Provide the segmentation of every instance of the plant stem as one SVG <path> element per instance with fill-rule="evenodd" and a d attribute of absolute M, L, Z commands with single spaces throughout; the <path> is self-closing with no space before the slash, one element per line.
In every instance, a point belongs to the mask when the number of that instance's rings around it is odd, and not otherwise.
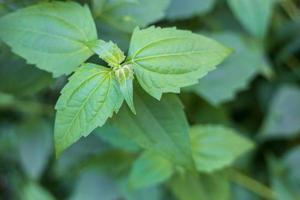
<path fill-rule="evenodd" d="M 236 170 L 231 170 L 230 173 L 230 177 L 232 181 L 246 188 L 256 194 L 266 199 L 275 199 L 275 192 L 271 189 L 258 181 Z"/>
<path fill-rule="evenodd" d="M 299 16 L 299 11 L 293 1 L 289 0 L 280 0 L 280 3 L 282 7 L 285 11 L 287 14 L 291 19 L 296 21 Z"/>

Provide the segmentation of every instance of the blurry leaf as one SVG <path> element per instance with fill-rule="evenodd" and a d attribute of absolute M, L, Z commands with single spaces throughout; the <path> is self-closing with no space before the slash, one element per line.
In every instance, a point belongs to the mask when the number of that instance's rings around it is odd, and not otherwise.
<path fill-rule="evenodd" d="M 173 178 L 169 183 L 171 187 L 172 192 L 174 193 L 178 200 L 230 200 L 230 186 L 225 173 L 220 172 L 212 174 L 202 174 L 198 177 L 193 174 L 187 174 L 189 173 L 179 175 Z"/>
<path fill-rule="evenodd" d="M 191 140 L 192 144 L 193 156 L 196 164 L 197 170 L 205 172 L 209 172 L 220 169 L 226 167 L 231 164 L 241 155 L 253 148 L 253 143 L 249 140 L 243 137 L 233 130 L 225 127 L 214 125 L 198 125 L 192 127 L 190 133 Z"/>
<path fill-rule="evenodd" d="M 118 30 L 125 32 L 130 32 L 137 26 L 142 28 L 163 18 L 164 16 L 164 12 L 169 4 L 169 0 L 109 0 L 105 1 L 101 0 L 93 0 L 93 11 L 96 19 L 103 23 L 99 23 L 100 25 L 102 24 L 111 26 Z"/>
<path fill-rule="evenodd" d="M 197 94 L 204 97 L 207 101 L 214 105 L 218 105 L 225 102 L 233 99 L 237 92 L 247 88 L 249 83 L 254 77 L 263 67 L 265 64 L 265 60 L 264 56 L 261 52 L 254 48 L 249 47 L 250 45 L 245 42 L 241 36 L 236 33 L 232 32 L 224 32 L 224 33 L 212 35 L 212 37 L 223 43 L 228 46 L 234 49 L 235 51 L 229 58 L 219 65 L 217 69 L 213 71 L 208 73 L 208 75 L 202 78 L 197 85 L 192 86 L 186 89 L 188 91 L 193 91 Z"/>
<path fill-rule="evenodd" d="M 114 181 L 114 180 L 96 171 L 92 170 L 87 170 L 89 171 L 83 171 L 80 176 L 77 183 L 75 190 L 70 199 L 71 200 L 97 200 L 101 199 L 106 200 L 114 200 L 119 198 L 120 196 L 117 185 Z"/>
<path fill-rule="evenodd" d="M 6 12 L 11 12 L 18 9 L 34 4 L 41 2 L 44 2 L 48 0 L 1 0 L 0 3 L 0 8 L 2 8 L 6 10 Z"/>
<path fill-rule="evenodd" d="M 286 166 L 287 170 L 292 178 L 300 184 L 300 172 L 299 168 L 300 164 L 300 145 L 298 145 L 298 146 L 292 149 L 284 156 L 283 163 Z"/>
<path fill-rule="evenodd" d="M 248 32 L 249 32 L 254 36 L 261 38 L 262 38 L 266 35 L 270 22 L 272 15 L 274 3 L 277 1 L 275 0 L 227 0 L 232 11 L 237 18 L 245 28 Z"/>
<path fill-rule="evenodd" d="M 118 30 L 106 24 L 103 24 L 102 21 L 95 19 L 95 21 L 97 28 L 99 34 L 102 40 L 109 41 L 111 40 L 112 41 L 118 45 L 120 49 L 121 49 L 125 52 L 129 51 L 128 50 L 129 44 L 130 42 L 131 32 L 129 33 L 121 31 Z"/>
<path fill-rule="evenodd" d="M 276 63 L 277 62 L 286 62 L 290 59 L 293 60 L 295 55 L 299 52 L 300 44 L 299 33 L 300 35 L 300 16 L 294 20 L 290 21 L 283 22 L 285 23 L 281 25 L 277 28 L 279 29 L 276 34 L 276 40 L 274 40 L 274 44 L 273 44 L 275 47 L 275 44 L 282 46 L 275 58 Z M 282 3 L 285 4 L 289 1 L 286 1 Z"/>
<path fill-rule="evenodd" d="M 32 94 L 51 84 L 52 82 L 51 74 L 45 72 L 41 70 L 37 69 L 32 66 L 27 65 L 24 60 L 12 54 L 9 49 L 0 44 L 0 50 L 1 48 L 0 57 L 0 91 L 16 95 L 23 95 Z"/>
<path fill-rule="evenodd" d="M 135 159 L 135 156 L 131 153 L 130 153 L 123 151 L 111 149 L 106 149 L 106 151 L 104 151 L 99 154 L 99 153 L 89 157 L 88 159 L 84 159 L 84 163 L 83 161 L 78 167 L 82 170 L 96 169 L 100 171 L 106 175 L 112 177 L 117 177 L 122 176 L 126 173 L 127 174 L 130 169 L 132 164 Z"/>
<path fill-rule="evenodd" d="M 111 123 L 106 123 L 105 125 L 95 130 L 96 134 L 104 141 L 109 143 L 113 146 L 119 149 L 125 150 L 126 151 L 135 152 L 139 150 L 140 149 L 138 145 L 124 134 L 115 126 Z"/>
<path fill-rule="evenodd" d="M 118 183 L 119 183 L 119 188 L 122 194 L 122 197 L 126 200 L 162 200 L 164 199 L 163 192 L 164 191 L 163 188 L 159 187 L 148 187 L 136 190 L 131 190 L 133 189 L 129 187 L 128 180 L 126 177 L 125 179 L 121 179 Z"/>
<path fill-rule="evenodd" d="M 263 124 L 262 131 L 262 137 L 267 138 L 289 138 L 294 136 L 300 133 L 300 90 L 298 87 L 294 86 L 282 85 L 279 89 L 273 98 L 270 104 L 269 110 L 266 118 Z"/>
<path fill-rule="evenodd" d="M 51 72 L 56 76 L 70 73 L 94 53 L 85 45 L 86 42 L 98 39 L 97 36 L 95 25 L 87 5 L 83 7 L 74 2 L 56 2 L 39 4 L 22 9 L 7 15 L 0 19 L 0 36 L 8 45 L 12 47 L 12 51 L 26 59 L 28 63 L 35 64 L 41 69 Z"/>
<path fill-rule="evenodd" d="M 43 172 L 48 162 L 53 149 L 52 134 L 52 129 L 49 123 L 42 120 L 32 120 L 25 122 L 18 127 L 17 132 L 18 136 L 19 152 L 20 156 L 21 164 L 28 177 L 32 179 L 39 179 Z"/>
<path fill-rule="evenodd" d="M 300 38 L 298 37 L 297 37 L 291 41 L 284 46 L 284 47 L 278 54 L 277 60 L 281 61 L 285 61 L 292 58 L 293 60 L 293 56 L 295 56 L 300 50 Z"/>
<path fill-rule="evenodd" d="M 27 200 L 55 200 L 55 198 L 47 191 L 39 185 L 35 183 L 31 182 L 33 183 L 27 183 L 23 189 L 23 190 L 22 198 L 20 199 Z"/>
<path fill-rule="evenodd" d="M 227 57 L 231 52 L 231 50 L 217 42 L 201 35 L 195 34 L 189 31 L 179 30 L 175 28 L 159 28 L 151 27 L 143 30 L 137 29 L 136 28 L 132 36 L 128 56 L 126 63 L 134 65 L 133 66 L 135 74 L 142 88 L 148 92 L 149 94 L 157 99 L 160 99 L 162 94 L 168 92 L 179 93 L 181 87 L 183 87 L 195 84 L 201 78 L 211 71 Z"/>
<path fill-rule="evenodd" d="M 78 170 L 78 167 L 84 165 L 82 164 L 86 164 L 87 160 L 95 155 L 98 155 L 107 150 L 107 146 L 95 135 L 91 134 L 87 137 L 83 138 L 69 148 L 65 151 L 63 153 L 56 161 L 54 164 L 54 171 L 53 169 L 55 176 L 56 176 L 60 178 L 65 178 L 73 174 L 74 171 Z"/>
<path fill-rule="evenodd" d="M 203 105 L 198 107 L 198 109 L 194 108 L 194 105 L 192 108 L 194 112 L 195 110 L 194 119 L 196 124 L 219 124 L 223 125 L 230 124 L 230 121 L 227 113 L 225 108 L 219 107 L 215 107 L 208 104 L 203 104 Z M 204 116 L 203 113 L 206 113 Z"/>
<path fill-rule="evenodd" d="M 113 119 L 114 124 L 118 127 L 121 132 L 133 140 L 143 148 L 153 151 L 165 157 L 176 164 L 190 168 L 194 165 L 190 148 L 190 144 L 188 132 L 188 125 L 183 111 L 183 107 L 179 99 L 173 95 L 165 95 L 160 102 L 155 100 L 140 89 L 136 88 L 134 97 L 136 109 L 136 115 L 133 114 L 127 107 L 123 106 L 117 115 Z"/>
<path fill-rule="evenodd" d="M 273 158 L 274 159 L 269 159 L 269 166 L 271 174 L 270 173 L 271 177 L 272 189 L 275 191 L 276 195 L 276 199 L 281 200 L 299 200 L 300 198 L 300 185 L 298 181 L 298 183 L 294 182 L 293 178 L 289 172 L 284 166 L 283 164 Z"/>
<path fill-rule="evenodd" d="M 61 96 L 57 102 L 56 107 L 57 113 L 55 123 L 55 143 L 57 156 L 63 151 L 83 136 L 89 135 L 96 127 L 101 126 L 105 123 L 107 119 L 113 115 L 113 113 L 118 111 L 123 101 L 118 84 L 111 69 L 98 65 L 88 63 L 81 66 L 71 77 L 68 83 L 61 92 Z"/>
<path fill-rule="evenodd" d="M 129 181 L 130 187 L 132 187 L 136 189 L 139 188 L 147 187 L 155 185 L 161 183 L 165 181 L 172 176 L 172 175 L 174 171 L 172 163 L 168 160 L 155 153 L 148 151 L 146 151 L 134 162 L 132 170 L 129 177 Z"/>
<path fill-rule="evenodd" d="M 166 18 L 172 20 L 181 20 L 192 17 L 196 15 L 202 15 L 207 13 L 211 11 L 213 8 L 216 2 L 216 0 L 171 0 L 170 6 L 169 7 L 167 11 L 167 15 Z"/>

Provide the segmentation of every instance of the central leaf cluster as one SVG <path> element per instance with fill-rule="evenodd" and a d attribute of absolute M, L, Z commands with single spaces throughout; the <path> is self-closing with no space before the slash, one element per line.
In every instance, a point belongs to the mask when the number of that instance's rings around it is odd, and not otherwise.
<path fill-rule="evenodd" d="M 107 42 L 99 39 L 93 17 L 88 7 L 72 2 L 55 2 L 42 3 L 19 10 L 0 18 L 0 36 L 4 42 L 11 46 L 14 52 L 25 58 L 28 62 L 52 73 L 56 76 L 73 73 L 62 91 L 56 106 L 57 113 L 55 123 L 55 142 L 57 154 L 59 154 L 81 137 L 89 135 L 94 129 L 104 124 L 112 116 L 114 112 L 118 112 L 125 99 L 132 112 L 138 115 L 139 109 L 135 109 L 133 98 L 133 82 L 135 77 L 142 88 L 153 97 L 160 100 L 163 93 L 179 93 L 181 88 L 195 84 L 201 78 L 214 69 L 230 54 L 231 50 L 219 43 L 204 36 L 187 31 L 174 28 L 165 28 L 153 27 L 142 29 L 136 28 L 132 35 L 127 58 L 119 47 L 111 41 Z M 96 53 L 111 68 L 89 63 L 82 64 Z M 44 24 L 52 24 L 50 28 Z"/>

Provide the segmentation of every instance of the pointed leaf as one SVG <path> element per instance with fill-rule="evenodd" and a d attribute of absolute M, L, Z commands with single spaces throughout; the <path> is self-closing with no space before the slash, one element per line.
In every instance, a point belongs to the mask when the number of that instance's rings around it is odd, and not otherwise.
<path fill-rule="evenodd" d="M 253 148 L 253 143 L 249 140 L 241 136 L 233 130 L 225 127 L 214 125 L 198 125 L 191 128 L 190 135 L 192 144 L 193 156 L 196 164 L 197 170 L 205 172 L 209 172 L 223 168 L 229 165 L 237 158 L 242 154 L 248 151 Z"/>
<path fill-rule="evenodd" d="M 52 138 L 52 128 L 49 124 L 44 121 L 40 120 L 32 120 L 25 122 L 19 126 L 17 130 L 18 136 L 19 151 L 21 164 L 28 177 L 35 180 L 39 179 L 43 172 L 49 159 L 53 149 L 52 146 L 53 145 Z"/>
<path fill-rule="evenodd" d="M 98 126 L 102 126 L 108 118 L 112 116 L 113 112 L 117 112 L 122 103 L 123 99 L 119 90 L 117 81 L 112 70 L 104 67 L 92 64 L 85 64 L 76 71 L 74 75 L 70 78 L 69 82 L 64 88 L 56 106 L 57 111 L 55 123 L 55 138 L 56 152 L 59 154 L 70 145 L 75 142 L 82 136 L 86 136 Z"/>
<path fill-rule="evenodd" d="M 258 0 L 228 0 L 229 6 L 237 18 L 242 24 L 253 36 L 260 37 L 260 38 L 264 37 L 266 33 L 271 19 L 273 8 L 273 6 L 276 2 L 276 0 L 262 0 L 264 1 Z"/>
<path fill-rule="evenodd" d="M 200 35 L 192 33 L 188 31 L 178 30 L 174 28 L 159 28 L 151 27 L 143 30 L 135 29 L 131 40 L 127 62 L 132 64 L 137 78 L 142 87 L 150 94 L 157 99 L 161 98 L 162 93 L 171 92 L 179 93 L 181 87 L 188 86 L 197 83 L 198 79 L 202 77 L 215 68 L 222 60 L 228 56 L 231 51 L 227 48 L 215 41 Z"/>
<path fill-rule="evenodd" d="M 53 2 L 49 3 L 43 3 L 24 8 L 0 18 L 0 36 L 4 42 L 11 46 L 14 52 L 26 59 L 28 63 L 35 64 L 40 68 L 53 73 L 56 76 L 70 73 L 92 55 L 93 53 L 85 44 L 86 42 L 96 40 L 97 36 L 95 25 L 88 7 L 72 2 Z"/>
<path fill-rule="evenodd" d="M 113 123 L 118 127 L 121 132 L 131 138 L 143 148 L 153 151 L 165 157 L 174 163 L 190 168 L 194 167 L 191 151 L 188 133 L 188 124 L 183 111 L 183 107 L 179 99 L 173 95 L 167 95 L 160 101 L 155 100 L 140 89 L 135 88 L 135 93 L 134 100 L 135 98 L 136 115 L 132 114 L 128 108 L 123 106 L 119 113 L 113 119 Z"/>
<path fill-rule="evenodd" d="M 106 42 L 102 40 L 95 40 L 97 41 L 93 41 L 88 44 L 91 49 L 97 54 L 98 54 L 100 58 L 107 62 L 109 66 L 114 67 L 119 67 L 121 63 L 125 60 L 125 56 L 123 52 L 119 48 L 116 44 L 110 41 L 108 42 Z"/>

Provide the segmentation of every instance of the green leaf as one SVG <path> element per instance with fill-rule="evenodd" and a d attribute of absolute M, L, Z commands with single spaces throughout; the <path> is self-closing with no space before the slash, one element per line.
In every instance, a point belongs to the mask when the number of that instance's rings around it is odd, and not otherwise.
<path fill-rule="evenodd" d="M 85 64 L 81 67 L 80 67 L 70 79 L 68 84 L 64 88 L 56 106 L 57 111 L 55 123 L 55 145 L 57 154 L 60 154 L 62 151 L 75 142 L 82 136 L 86 136 L 98 126 L 102 126 L 106 122 L 107 118 L 111 117 L 113 113 L 118 111 L 123 101 L 123 99 L 119 90 L 117 81 L 112 70 L 98 65 L 90 64 Z"/>
<path fill-rule="evenodd" d="M 132 140 L 125 135 L 121 133 L 121 132 L 118 128 L 108 121 L 105 125 L 101 127 L 96 129 L 95 133 L 104 141 L 109 143 L 114 147 L 118 149 L 121 149 L 125 151 L 134 152 L 138 152 L 140 149 L 138 145 Z"/>
<path fill-rule="evenodd" d="M 276 0 L 263 0 L 265 1 L 257 0 L 227 0 L 230 7 L 236 17 L 241 23 L 249 33 L 256 37 L 262 38 L 266 35 L 270 22 L 272 14 L 274 4 L 276 3 Z"/>
<path fill-rule="evenodd" d="M 26 64 L 24 60 L 16 56 L 10 52 L 8 48 L 5 47 L 0 44 L 0 61 L 1 65 L 0 70 L 0 91 L 18 96 L 29 95 L 33 94 L 50 85 L 53 81 L 51 76 L 52 75 L 48 73 L 33 67 Z"/>
<path fill-rule="evenodd" d="M 43 3 L 24 8 L 0 18 L 0 36 L 4 42 L 11 46 L 13 51 L 26 59 L 28 63 L 35 64 L 41 69 L 51 72 L 56 76 L 70 73 L 92 55 L 94 54 L 86 45 L 85 43 L 98 39 L 95 25 L 88 7 L 72 2 L 52 2 L 50 3 Z"/>
<path fill-rule="evenodd" d="M 20 199 L 29 200 L 55 200 L 51 193 L 50 193 L 46 190 L 36 183 L 31 182 L 26 184 L 23 189 L 22 198 Z"/>
<path fill-rule="evenodd" d="M 300 173 L 299 169 L 300 163 L 300 145 L 298 144 L 299 145 L 295 147 L 288 151 L 284 157 L 283 162 L 288 170 L 291 176 L 292 177 L 298 181 L 300 184 Z"/>
<path fill-rule="evenodd" d="M 289 138 L 294 137 L 299 134 L 300 128 L 300 89 L 295 86 L 282 85 L 279 89 L 275 95 L 272 99 L 267 116 L 263 124 L 261 132 L 262 132 L 262 137 L 271 139 L 278 138 Z"/>
<path fill-rule="evenodd" d="M 255 48 L 252 48 L 250 44 L 244 41 L 244 38 L 236 33 L 232 32 L 223 32 L 225 33 L 211 35 L 212 37 L 230 47 L 236 51 L 227 59 L 215 70 L 211 72 L 206 76 L 201 79 L 198 84 L 192 86 L 186 89 L 188 91 L 192 91 L 199 95 L 203 97 L 209 102 L 214 105 L 218 105 L 233 99 L 238 92 L 247 88 L 250 82 L 259 72 L 265 64 L 265 59 L 263 54 Z"/>
<path fill-rule="evenodd" d="M 170 182 L 170 186 L 173 193 L 174 193 L 178 200 L 227 200 L 231 199 L 230 196 L 230 185 L 226 173 L 222 172 L 219 172 L 211 174 L 199 174 L 201 175 L 187 173 L 183 174 L 180 174 L 172 179 Z"/>
<path fill-rule="evenodd" d="M 239 156 L 253 148 L 253 143 L 247 139 L 241 136 L 233 130 L 225 127 L 214 125 L 198 125 L 192 127 L 190 133 L 191 140 L 192 146 L 193 156 L 198 170 L 204 172 L 210 172 L 226 167 L 231 164 L 232 164 L 234 160 L 238 158 Z"/>
<path fill-rule="evenodd" d="M 111 0 L 105 1 L 93 0 L 93 11 L 97 21 L 98 20 L 101 22 L 100 25 L 108 25 L 116 29 L 121 31 L 130 33 L 136 27 L 144 27 L 161 19 L 164 17 L 164 12 L 169 4 L 170 0 L 150 0 L 152 1 L 146 0 Z"/>
<path fill-rule="evenodd" d="M 183 0 L 185 1 L 179 0 L 171 0 L 171 1 L 170 5 L 167 10 L 167 14 L 166 18 L 172 20 L 180 20 L 192 17 L 196 15 L 202 15 L 207 13 L 212 10 L 216 2 L 215 0 Z"/>
<path fill-rule="evenodd" d="M 136 189 L 146 187 L 152 186 L 163 182 L 167 180 L 167 179 L 171 177 L 174 171 L 172 163 L 168 160 L 161 156 L 156 153 L 150 152 L 151 151 L 146 151 L 134 162 L 132 170 L 129 177 L 129 182 L 130 186 Z"/>
<path fill-rule="evenodd" d="M 194 167 L 190 146 L 188 131 L 188 124 L 183 111 L 183 107 L 179 99 L 173 95 L 165 95 L 160 102 L 152 98 L 143 91 L 141 89 L 135 88 L 135 99 L 136 115 L 133 114 L 128 108 L 123 106 L 118 114 L 113 119 L 113 123 L 118 127 L 121 132 L 131 138 L 144 149 L 151 150 L 165 157 L 175 164 L 181 165 L 190 168 Z"/>
<path fill-rule="evenodd" d="M 106 42 L 102 40 L 95 40 L 97 41 L 93 41 L 88 44 L 91 49 L 97 54 L 98 54 L 101 59 L 102 59 L 109 64 L 108 65 L 114 68 L 115 67 L 120 67 L 120 64 L 125 60 L 125 56 L 123 52 L 119 48 L 117 45 L 110 41 L 108 42 Z"/>
<path fill-rule="evenodd" d="M 17 129 L 19 149 L 20 158 L 21 164 L 28 177 L 36 180 L 40 178 L 52 153 L 52 129 L 50 125 L 44 121 L 40 120 L 36 120 L 30 119 L 32 120 L 22 123 Z"/>
<path fill-rule="evenodd" d="M 134 80 L 133 70 L 131 65 L 125 65 L 115 70 L 115 75 L 119 83 L 120 89 L 123 96 L 129 107 L 134 114 L 136 114 L 136 111 L 134 106 L 133 97 L 133 78 Z"/>
<path fill-rule="evenodd" d="M 272 189 L 274 190 L 276 197 L 276 199 L 281 200 L 298 200 L 300 195 L 299 188 L 299 180 L 295 180 L 295 178 L 289 173 L 288 168 L 285 167 L 284 164 L 274 158 L 271 157 L 268 161 L 271 178 Z"/>
<path fill-rule="evenodd" d="M 227 48 L 215 41 L 200 35 L 192 33 L 188 31 L 178 30 L 174 28 L 159 28 L 151 27 L 143 30 L 137 29 L 136 28 L 132 36 L 129 51 L 129 56 L 126 62 L 132 64 L 137 78 L 142 87 L 151 95 L 157 99 L 161 98 L 162 93 L 171 92 L 179 93 L 181 87 L 183 87 L 195 84 L 198 80 L 212 70 L 224 59 L 232 52 Z"/>
<path fill-rule="evenodd" d="M 118 186 L 113 179 L 102 174 L 98 171 L 94 170 L 86 170 L 81 173 L 77 182 L 76 185 L 74 192 L 71 197 L 70 200 L 97 200 L 101 199 L 106 200 L 120 199 L 120 193 L 117 186 Z"/>

